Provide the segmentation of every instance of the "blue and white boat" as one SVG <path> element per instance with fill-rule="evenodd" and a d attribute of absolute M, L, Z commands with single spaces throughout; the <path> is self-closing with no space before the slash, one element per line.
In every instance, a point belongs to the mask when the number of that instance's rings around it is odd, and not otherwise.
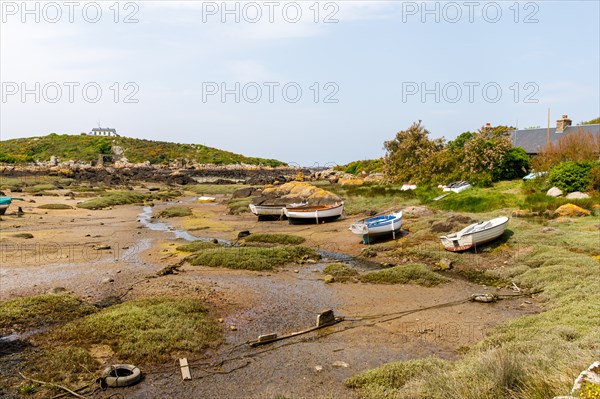
<path fill-rule="evenodd" d="M 400 233 L 402 221 L 402 211 L 388 215 L 377 216 L 358 221 L 352 224 L 349 229 L 355 234 L 363 236 L 362 237 L 364 245 L 371 243 L 374 239 L 386 236 L 391 236 L 394 240 Z"/>
<path fill-rule="evenodd" d="M 12 202 L 14 200 L 22 200 L 22 198 L 4 197 L 0 197 L 0 215 L 4 215 L 9 206 Z"/>

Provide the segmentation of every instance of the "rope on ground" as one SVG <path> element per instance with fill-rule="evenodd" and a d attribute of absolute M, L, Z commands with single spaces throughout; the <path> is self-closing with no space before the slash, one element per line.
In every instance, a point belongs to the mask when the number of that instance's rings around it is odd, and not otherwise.
<path fill-rule="evenodd" d="M 23 378 L 30 381 L 44 385 L 48 385 L 56 387 L 62 389 L 66 391 L 73 396 L 74 396 L 81 399 L 89 399 L 79 394 L 74 391 L 70 390 L 70 389 L 60 385 L 54 383 L 41 381 L 28 377 L 24 376 L 20 371 L 19 373 L 22 378 Z"/>

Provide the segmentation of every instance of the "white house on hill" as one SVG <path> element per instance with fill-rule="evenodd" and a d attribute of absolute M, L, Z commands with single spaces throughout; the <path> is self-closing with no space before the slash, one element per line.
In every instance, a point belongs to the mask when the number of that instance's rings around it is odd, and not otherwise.
<path fill-rule="evenodd" d="M 88 135 L 95 136 L 107 136 L 118 137 L 121 135 L 117 134 L 116 129 L 106 128 L 93 128 L 88 134 Z"/>

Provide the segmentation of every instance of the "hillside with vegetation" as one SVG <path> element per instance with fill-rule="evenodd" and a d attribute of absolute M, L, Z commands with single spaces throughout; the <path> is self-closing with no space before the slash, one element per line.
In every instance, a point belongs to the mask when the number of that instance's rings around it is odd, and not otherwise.
<path fill-rule="evenodd" d="M 100 137 L 84 135 L 52 134 L 46 136 L 15 139 L 0 141 L 0 162 L 15 164 L 39 161 L 49 161 L 51 156 L 58 156 L 62 161 L 71 160 L 88 162 L 98 159 L 99 155 L 104 154 L 110 155 L 115 147 L 120 147 L 129 162 L 136 163 L 148 161 L 153 165 L 167 164 L 174 161 L 185 159 L 201 164 L 213 164 L 220 165 L 245 163 L 244 164 L 271 166 L 281 166 L 286 164 L 278 160 L 250 157 L 198 144 L 183 144 L 123 137 Z"/>

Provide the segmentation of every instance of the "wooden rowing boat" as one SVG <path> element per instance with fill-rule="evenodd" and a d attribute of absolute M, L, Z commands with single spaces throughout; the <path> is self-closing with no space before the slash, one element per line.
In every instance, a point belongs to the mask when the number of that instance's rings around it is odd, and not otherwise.
<path fill-rule="evenodd" d="M 344 207 L 344 203 L 342 202 L 338 204 L 330 205 L 308 206 L 309 205 L 295 207 L 289 206 L 285 207 L 284 212 L 290 224 L 313 223 L 317 223 L 317 224 L 329 222 L 338 219 L 342 214 Z"/>
<path fill-rule="evenodd" d="M 456 252 L 463 251 L 494 240 L 501 236 L 507 228 L 508 218 L 504 216 L 489 220 L 472 224 L 466 227 L 459 232 L 439 237 L 446 250 Z"/>

